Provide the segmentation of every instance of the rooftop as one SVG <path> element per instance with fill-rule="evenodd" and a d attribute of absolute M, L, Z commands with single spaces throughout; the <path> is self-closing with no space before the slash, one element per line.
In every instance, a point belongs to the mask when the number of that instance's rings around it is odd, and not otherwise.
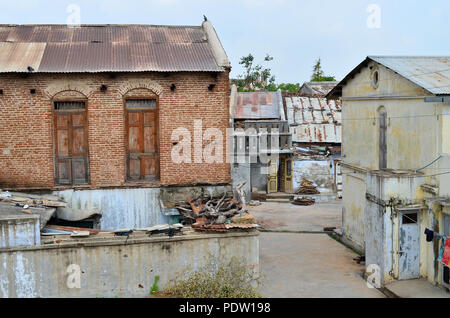
<path fill-rule="evenodd" d="M 292 135 L 293 142 L 308 143 L 341 143 L 341 124 L 342 126 L 341 113 L 342 106 L 340 100 L 328 100 L 323 97 L 319 97 L 299 96 L 299 94 L 290 94 L 284 97 L 284 102 L 286 109 L 286 113 Z"/>
<path fill-rule="evenodd" d="M 209 21 L 205 21 L 201 26 L 122 25 L 84 25 L 78 26 L 56 25 L 0 25 L 0 73 L 11 72 L 131 72 L 145 71 L 168 72 L 194 71 L 205 72 L 223 72 L 225 67 L 229 67 L 229 61 L 213 27 Z"/>
<path fill-rule="evenodd" d="M 270 119 L 279 119 L 281 115 L 280 112 L 281 94 L 278 92 L 270 92 L 261 91 L 257 92 L 238 92 L 234 102 L 231 101 L 232 115 L 234 119 L 252 119 L 257 120 Z"/>
<path fill-rule="evenodd" d="M 371 61 L 374 61 L 397 73 L 422 88 L 435 95 L 450 95 L 450 56 L 369 56 L 356 67 L 340 82 L 327 94 L 326 98 L 336 98 L 342 96 L 342 88 L 347 82 L 350 79 Z"/>

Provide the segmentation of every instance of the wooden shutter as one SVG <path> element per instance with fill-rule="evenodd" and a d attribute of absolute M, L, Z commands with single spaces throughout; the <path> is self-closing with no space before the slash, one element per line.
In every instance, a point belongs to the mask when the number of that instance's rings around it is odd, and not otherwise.
<path fill-rule="evenodd" d="M 54 120 L 55 126 L 55 184 L 69 185 L 74 184 L 86 184 L 89 182 L 87 138 L 87 123 L 85 102 L 55 102 Z"/>
<path fill-rule="evenodd" d="M 127 148 L 127 176 L 129 180 L 154 180 L 159 178 L 159 161 L 157 133 L 157 113 L 156 100 L 152 99 L 144 99 L 140 100 L 126 100 Z"/>

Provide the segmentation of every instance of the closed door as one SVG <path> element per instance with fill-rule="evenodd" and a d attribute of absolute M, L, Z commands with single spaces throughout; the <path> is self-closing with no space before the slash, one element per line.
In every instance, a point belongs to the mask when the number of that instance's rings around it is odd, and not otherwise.
<path fill-rule="evenodd" d="M 285 192 L 288 193 L 292 193 L 293 187 L 292 182 L 293 184 L 292 173 L 292 166 L 293 162 L 292 158 L 286 157 L 285 160 Z"/>
<path fill-rule="evenodd" d="M 142 100 L 126 100 L 126 106 L 127 138 L 127 176 L 128 180 L 155 180 L 159 178 L 159 161 L 157 135 L 157 121 L 156 100 L 152 99 L 144 99 Z"/>
<path fill-rule="evenodd" d="M 55 184 L 64 185 L 87 184 L 89 180 L 88 151 L 87 140 L 87 122 L 85 104 L 84 102 L 55 102 L 54 118 L 55 134 Z"/>
<path fill-rule="evenodd" d="M 399 214 L 400 221 L 399 224 L 399 279 L 402 280 L 419 278 L 420 274 L 420 238 L 419 215 L 418 211 L 414 212 L 408 211 L 410 212 L 403 212 Z"/>
<path fill-rule="evenodd" d="M 268 164 L 269 171 L 267 185 L 267 192 L 270 193 L 274 193 L 278 192 L 278 164 L 276 160 L 270 160 Z"/>

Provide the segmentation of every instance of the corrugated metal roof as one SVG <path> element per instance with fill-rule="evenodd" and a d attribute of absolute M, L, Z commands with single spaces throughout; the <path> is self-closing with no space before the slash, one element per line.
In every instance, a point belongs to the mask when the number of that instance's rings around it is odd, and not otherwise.
<path fill-rule="evenodd" d="M 237 93 L 236 102 L 234 106 L 234 119 L 280 119 L 280 98 L 276 92 L 263 92 L 241 92 Z"/>
<path fill-rule="evenodd" d="M 155 71 L 164 72 L 197 71 L 220 72 L 225 70 L 217 64 L 203 29 L 201 26 L 164 26 L 142 25 L 88 25 L 77 27 L 69 27 L 65 25 L 32 25 L 14 26 L 0 25 L 0 72 L 28 72 L 27 67 L 32 66 L 36 72 L 78 72 L 129 71 Z"/>
<path fill-rule="evenodd" d="M 326 81 L 324 82 L 305 82 L 301 87 L 298 93 L 303 96 L 324 96 L 335 87 L 338 82 L 334 81 Z"/>
<path fill-rule="evenodd" d="M 290 131 L 292 134 L 292 141 L 302 143 L 341 143 L 341 110 L 342 105 L 340 100 L 330 100 L 328 101 L 324 98 L 300 96 L 291 96 L 284 99 L 286 107 L 288 121 L 290 125 Z"/>
<path fill-rule="evenodd" d="M 450 56 L 445 57 L 409 57 L 405 56 L 401 57 L 397 56 L 369 56 L 369 58 L 383 65 L 432 93 L 437 95 L 444 94 L 450 94 Z"/>
<path fill-rule="evenodd" d="M 374 61 L 388 68 L 433 94 L 438 95 L 450 95 L 450 56 L 369 56 L 356 67 L 340 82 L 327 94 L 326 98 L 334 98 L 341 97 L 342 93 L 342 88 L 347 82 L 351 78 L 363 67 L 365 67 L 370 61 Z"/>

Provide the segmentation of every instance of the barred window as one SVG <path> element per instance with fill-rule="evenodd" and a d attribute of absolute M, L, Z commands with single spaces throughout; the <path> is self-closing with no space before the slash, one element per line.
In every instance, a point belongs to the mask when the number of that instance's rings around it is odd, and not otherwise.
<path fill-rule="evenodd" d="M 129 108 L 156 108 L 156 100 L 154 99 L 128 99 L 130 100 L 126 100 L 126 107 Z"/>
<path fill-rule="evenodd" d="M 84 110 L 85 108 L 85 102 L 81 101 L 69 101 L 67 102 L 55 102 L 54 105 L 54 109 L 57 110 Z"/>

